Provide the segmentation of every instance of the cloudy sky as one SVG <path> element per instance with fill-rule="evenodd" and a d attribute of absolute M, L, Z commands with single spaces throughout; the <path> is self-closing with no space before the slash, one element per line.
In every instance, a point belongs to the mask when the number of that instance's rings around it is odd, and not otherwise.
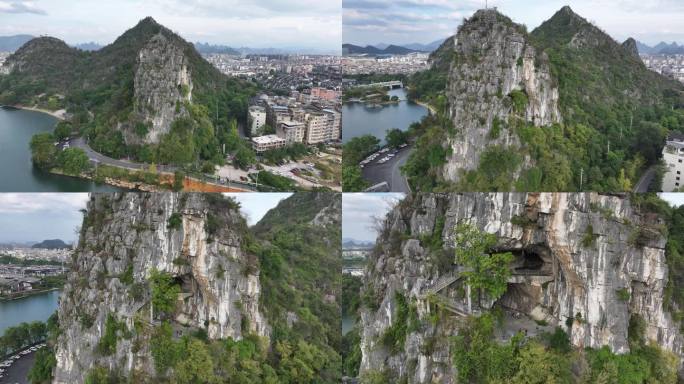
<path fill-rule="evenodd" d="M 337 52 L 341 51 L 341 0 L 117 0 L 31 0 L 0 0 L 0 35 L 26 34 L 39 35 L 47 34 L 62 39 L 71 44 L 93 41 L 100 44 L 108 44 L 144 17 L 151 16 L 158 22 L 175 31 L 187 40 L 229 45 L 234 47 L 277 48 L 301 48 Z"/>
<path fill-rule="evenodd" d="M 77 230 L 82 222 L 82 213 L 78 210 L 85 208 L 88 198 L 88 194 L 82 193 L 65 193 L 61 194 L 53 193 L 0 193 L 0 242 L 16 242 L 39 241 L 58 238 L 68 242 L 74 242 L 78 239 Z"/>
<path fill-rule="evenodd" d="M 342 199 L 342 234 L 343 238 L 349 238 L 362 241 L 375 241 L 377 236 L 374 226 L 375 218 L 383 218 L 389 209 L 405 196 L 399 193 L 344 193 Z"/>
<path fill-rule="evenodd" d="M 464 17 L 470 17 L 477 9 L 484 8 L 485 0 L 343 0 L 343 39 L 345 43 L 362 44 L 393 43 L 397 44 L 418 43 L 427 43 L 453 35 Z M 517 22 L 527 24 L 529 31 L 538 26 L 565 5 L 570 5 L 575 12 L 602 28 L 618 41 L 623 41 L 630 36 L 645 43 L 653 45 L 661 41 L 673 41 L 684 42 L 684 0 L 488 0 L 489 6 L 494 6 Z"/>
<path fill-rule="evenodd" d="M 88 193 L 0 193 L 0 242 L 25 242 L 59 238 L 67 242 L 76 242 L 78 238 L 77 229 L 81 227 L 82 217 L 81 209 L 85 208 L 88 200 Z M 266 212 L 277 205 L 279 201 L 291 195 L 291 193 L 243 193 L 239 194 L 226 194 L 236 198 L 241 204 L 243 214 L 248 218 L 248 222 L 251 226 L 264 216 Z"/>
<path fill-rule="evenodd" d="M 235 198 L 241 205 L 241 210 L 243 214 L 247 219 L 249 225 L 255 225 L 270 209 L 275 207 L 280 201 L 292 195 L 292 193 L 226 193 L 225 195 Z"/>
<path fill-rule="evenodd" d="M 679 206 L 684 205 L 684 193 L 662 193 L 658 195 L 664 200 L 667 201 L 670 205 L 675 206 Z"/>

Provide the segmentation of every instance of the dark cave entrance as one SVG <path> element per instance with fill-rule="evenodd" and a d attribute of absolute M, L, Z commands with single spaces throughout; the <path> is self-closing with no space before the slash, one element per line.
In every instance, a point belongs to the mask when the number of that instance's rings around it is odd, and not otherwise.
<path fill-rule="evenodd" d="M 509 252 L 513 254 L 514 260 L 511 265 L 511 271 L 513 275 L 551 275 L 551 261 L 550 250 L 544 246 L 537 245 L 520 249 L 506 250 L 502 252 Z"/>
<path fill-rule="evenodd" d="M 513 269 L 517 272 L 530 271 L 541 271 L 544 265 L 544 261 L 538 253 L 528 250 L 524 250 L 513 252 L 516 259 L 518 265 Z"/>
<path fill-rule="evenodd" d="M 179 275 L 174 277 L 174 284 L 179 286 L 181 290 L 181 293 L 185 294 L 188 293 L 193 293 L 195 285 L 195 281 L 191 274 L 185 274 Z"/>

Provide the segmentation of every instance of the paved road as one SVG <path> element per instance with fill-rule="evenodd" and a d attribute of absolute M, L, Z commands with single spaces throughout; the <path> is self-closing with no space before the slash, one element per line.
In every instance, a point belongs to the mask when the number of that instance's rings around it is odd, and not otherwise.
<path fill-rule="evenodd" d="M 80 148 L 84 151 L 91 161 L 107 165 L 134 170 L 145 170 L 149 169 L 149 165 L 147 164 L 132 162 L 131 161 L 115 159 L 101 154 L 92 149 L 81 136 L 71 141 L 70 146 Z M 234 180 L 229 181 L 224 178 L 217 180 L 208 177 L 201 180 L 202 181 L 230 187 L 238 189 L 244 189 L 252 191 L 256 191 L 257 189 L 254 185 Z M 158 172 L 164 172 L 171 173 L 175 172 L 178 168 L 171 165 L 156 165 Z"/>
<path fill-rule="evenodd" d="M 0 379 L 0 383 L 5 384 L 29 384 L 29 380 L 27 379 L 27 375 L 34 363 L 35 357 L 35 352 L 28 354 L 23 356 L 18 360 L 13 363 L 10 368 L 7 368 L 2 379 Z"/>
<path fill-rule="evenodd" d="M 655 174 L 656 166 L 650 166 L 642 176 L 639 181 L 635 186 L 633 191 L 637 193 L 643 193 L 648 192 L 648 189 L 654 178 Z"/>
<path fill-rule="evenodd" d="M 71 143 L 71 146 L 83 149 L 92 162 L 93 161 L 103 164 L 124 168 L 136 170 L 144 170 L 149 168 L 149 164 L 137 163 L 125 160 L 119 160 L 101 154 L 93 150 L 85 141 L 82 137 L 74 139 Z M 168 165 L 156 165 L 158 171 L 167 172 L 175 172 L 176 167 Z"/>
<path fill-rule="evenodd" d="M 383 157 L 382 155 L 362 169 L 362 176 L 373 185 L 384 182 L 387 182 L 391 192 L 411 193 L 407 180 L 401 173 L 400 169 L 406 162 L 410 154 L 412 146 L 407 147 L 399 150 L 395 157 L 383 164 L 376 162 Z"/>

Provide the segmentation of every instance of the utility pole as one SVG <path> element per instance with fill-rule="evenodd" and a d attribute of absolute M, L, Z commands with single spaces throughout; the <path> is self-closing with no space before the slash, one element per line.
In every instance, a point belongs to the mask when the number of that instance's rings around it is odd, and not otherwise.
<path fill-rule="evenodd" d="M 582 191 L 583 181 L 583 168 L 581 168 L 580 173 L 580 186 L 579 190 L 580 192 Z"/>

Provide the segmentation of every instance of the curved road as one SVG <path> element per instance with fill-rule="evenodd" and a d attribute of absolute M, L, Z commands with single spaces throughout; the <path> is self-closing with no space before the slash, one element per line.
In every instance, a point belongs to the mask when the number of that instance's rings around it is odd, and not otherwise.
<path fill-rule="evenodd" d="M 642 176 L 639 181 L 635 186 L 633 192 L 640 193 L 646 193 L 655 176 L 656 166 L 650 166 Z"/>
<path fill-rule="evenodd" d="M 125 160 L 119 160 L 101 154 L 93 150 L 85 141 L 81 136 L 71 141 L 72 146 L 82 149 L 92 161 L 102 164 L 136 170 L 145 170 L 149 168 L 149 164 L 137 163 Z M 157 165 L 157 169 L 161 172 L 175 172 L 176 167 L 168 165 Z"/>
<path fill-rule="evenodd" d="M 99 153 L 92 149 L 85 141 L 82 137 L 71 140 L 71 146 L 79 148 L 83 150 L 91 161 L 99 164 L 103 164 L 133 170 L 145 170 L 149 169 L 149 164 L 139 163 L 124 160 L 120 160 L 109 157 Z M 206 178 L 201 178 L 202 182 L 240 189 L 245 189 L 251 191 L 256 191 L 257 189 L 254 185 L 234 180 L 227 181 L 223 179 L 218 180 Z M 156 165 L 158 172 L 163 172 L 172 173 L 176 171 L 178 167 L 170 165 Z"/>

